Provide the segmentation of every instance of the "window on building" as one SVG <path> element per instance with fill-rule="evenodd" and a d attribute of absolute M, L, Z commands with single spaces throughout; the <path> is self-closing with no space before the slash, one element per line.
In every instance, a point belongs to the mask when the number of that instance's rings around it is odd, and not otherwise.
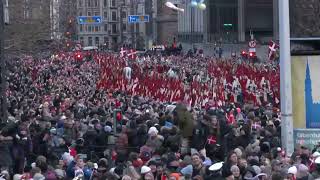
<path fill-rule="evenodd" d="M 95 37 L 95 45 L 99 46 L 98 45 L 100 44 L 100 40 L 99 37 Z"/>
<path fill-rule="evenodd" d="M 79 11 L 79 16 L 83 16 L 83 15 L 82 11 Z"/>
<path fill-rule="evenodd" d="M 88 32 L 92 32 L 92 28 L 93 30 L 92 26 L 88 25 Z"/>
<path fill-rule="evenodd" d="M 88 37 L 88 46 L 92 46 L 93 45 L 93 41 L 92 37 Z"/>
<path fill-rule="evenodd" d="M 107 20 L 108 14 L 108 12 L 106 10 L 104 13 L 104 19 Z"/>
<path fill-rule="evenodd" d="M 94 6 L 97 7 L 99 6 L 99 4 L 98 0 L 94 0 Z"/>
<path fill-rule="evenodd" d="M 126 18 L 126 16 L 127 16 L 125 11 L 122 11 L 121 16 L 121 18 Z"/>
<path fill-rule="evenodd" d="M 91 16 L 93 14 L 89 11 L 87 12 L 88 16 Z"/>
<path fill-rule="evenodd" d="M 117 15 L 116 11 L 112 11 L 112 21 L 116 21 L 117 17 Z"/>
<path fill-rule="evenodd" d="M 79 30 L 81 33 L 83 30 L 83 25 L 80 25 Z"/>
<path fill-rule="evenodd" d="M 107 32 L 108 30 L 108 25 L 106 24 L 104 24 L 104 31 Z"/>
<path fill-rule="evenodd" d="M 79 0 L 78 2 L 80 3 L 78 4 L 80 8 L 81 7 L 83 6 L 83 0 Z"/>
<path fill-rule="evenodd" d="M 117 24 L 112 24 L 112 33 L 117 33 Z"/>
<path fill-rule="evenodd" d="M 100 30 L 100 26 L 94 26 L 94 32 L 99 32 Z"/>
<path fill-rule="evenodd" d="M 98 12 L 94 12 L 95 17 L 96 16 L 100 16 L 100 13 Z"/>
<path fill-rule="evenodd" d="M 111 0 L 111 7 L 115 7 L 116 5 L 116 0 Z"/>
<path fill-rule="evenodd" d="M 123 23 L 122 26 L 122 31 L 125 31 L 123 32 L 127 31 L 127 24 Z"/>
<path fill-rule="evenodd" d="M 86 1 L 88 2 L 88 7 L 91 7 L 92 5 L 92 4 L 91 0 Z"/>
<path fill-rule="evenodd" d="M 82 37 L 80 37 L 80 42 L 83 46 L 84 42 L 84 38 Z"/>
<path fill-rule="evenodd" d="M 107 0 L 104 0 L 104 7 L 107 7 Z"/>

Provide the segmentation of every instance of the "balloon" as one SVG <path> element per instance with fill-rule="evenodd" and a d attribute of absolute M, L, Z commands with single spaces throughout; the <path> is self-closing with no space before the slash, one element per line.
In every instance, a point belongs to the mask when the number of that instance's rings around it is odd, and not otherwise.
<path fill-rule="evenodd" d="M 196 1 L 192 1 L 191 4 L 192 7 L 196 7 L 198 4 Z"/>
<path fill-rule="evenodd" d="M 202 10 L 205 10 L 206 9 L 206 5 L 203 3 L 202 3 L 198 5 L 198 8 Z"/>

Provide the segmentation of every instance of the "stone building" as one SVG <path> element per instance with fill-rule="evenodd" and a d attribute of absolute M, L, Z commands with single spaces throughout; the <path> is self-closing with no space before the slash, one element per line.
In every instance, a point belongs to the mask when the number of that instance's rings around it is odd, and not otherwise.
<path fill-rule="evenodd" d="M 219 41 L 232 43 L 245 42 L 250 38 L 249 33 L 253 32 L 258 40 L 263 41 L 267 41 L 271 39 L 278 39 L 278 0 L 217 0 L 213 1 L 209 0 L 205 1 L 207 7 L 205 11 L 190 7 L 191 0 L 183 0 L 185 1 L 178 6 L 185 9 L 185 13 L 179 13 L 178 18 L 178 32 L 179 40 L 183 42 L 206 43 L 213 43 Z"/>

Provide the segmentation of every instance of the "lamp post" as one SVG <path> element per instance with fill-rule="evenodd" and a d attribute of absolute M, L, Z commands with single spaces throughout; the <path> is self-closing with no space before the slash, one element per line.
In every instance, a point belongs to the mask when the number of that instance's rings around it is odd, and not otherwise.
<path fill-rule="evenodd" d="M 290 35 L 289 12 L 289 0 L 279 0 L 279 15 L 280 51 L 281 56 L 280 57 L 280 81 L 281 103 L 281 118 L 282 122 L 281 129 L 281 133 L 282 147 L 284 147 L 288 155 L 292 154 L 294 150 L 293 134 L 292 111 L 292 93 L 291 70 L 291 64 Z"/>
<path fill-rule="evenodd" d="M 6 66 L 4 55 L 4 28 L 5 22 L 4 11 L 4 7 L 3 0 L 0 0 L 0 77 L 1 75 L 0 80 L 0 103 L 0 116 L 1 120 L 0 121 L 4 122 L 7 118 L 7 109 L 6 90 L 6 77 L 5 79 L 6 70 L 5 72 Z"/>

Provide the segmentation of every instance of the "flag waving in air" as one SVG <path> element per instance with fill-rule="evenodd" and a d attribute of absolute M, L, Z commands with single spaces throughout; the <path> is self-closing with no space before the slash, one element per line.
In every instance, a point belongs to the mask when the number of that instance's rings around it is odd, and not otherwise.
<path fill-rule="evenodd" d="M 269 46 L 269 51 L 268 56 L 269 60 L 274 60 L 276 56 L 277 49 L 279 49 L 279 45 L 274 42 L 275 41 L 270 41 Z"/>

